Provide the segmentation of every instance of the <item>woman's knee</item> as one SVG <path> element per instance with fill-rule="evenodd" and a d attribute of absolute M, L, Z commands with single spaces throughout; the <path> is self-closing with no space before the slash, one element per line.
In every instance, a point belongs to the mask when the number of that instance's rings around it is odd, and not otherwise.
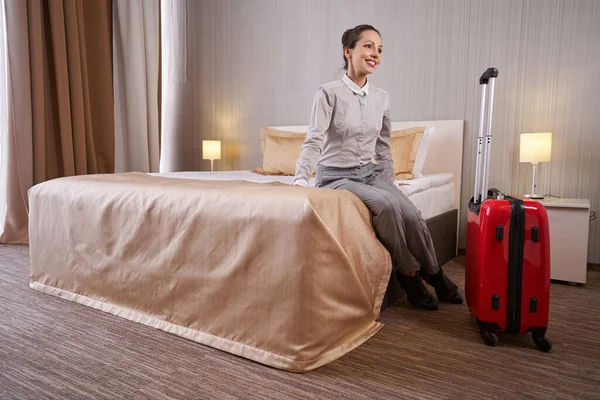
<path fill-rule="evenodd" d="M 391 217 L 395 214 L 401 210 L 397 209 L 397 206 L 392 202 L 387 201 L 382 204 L 382 210 L 381 212 L 387 216 Z"/>
<path fill-rule="evenodd" d="M 389 218 L 393 218 L 395 212 L 396 212 L 395 208 L 395 204 L 382 196 L 380 198 L 379 196 L 376 198 L 369 199 L 369 200 L 367 205 L 373 215 L 383 217 Z"/>
<path fill-rule="evenodd" d="M 421 226 L 423 219 L 420 211 L 414 207 L 406 207 L 403 211 L 403 216 L 407 227 L 412 227 L 416 228 Z"/>

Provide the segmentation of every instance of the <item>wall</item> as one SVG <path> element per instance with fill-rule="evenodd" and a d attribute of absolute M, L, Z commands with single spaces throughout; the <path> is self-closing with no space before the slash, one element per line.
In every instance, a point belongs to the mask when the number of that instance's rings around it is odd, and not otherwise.
<path fill-rule="evenodd" d="M 172 58 L 165 60 L 165 99 L 177 109 L 172 124 L 165 124 L 166 133 L 180 137 L 175 168 L 202 170 L 211 168 L 201 157 L 201 139 L 219 139 L 223 141 L 224 159 L 215 162 L 217 170 L 252 169 L 261 164 L 259 128 L 263 126 L 307 124 L 314 92 L 320 84 L 340 77 L 342 62 L 340 40 L 343 30 L 361 23 L 373 24 L 382 32 L 384 46 L 383 63 L 370 82 L 391 92 L 391 114 L 393 121 L 447 119 L 466 119 L 463 176 L 463 202 L 468 202 L 474 179 L 474 157 L 480 101 L 479 75 L 490 65 L 499 69 L 496 91 L 491 185 L 513 193 L 530 192 L 531 166 L 518 163 L 518 140 L 521 132 L 553 132 L 552 162 L 543 164 L 538 169 L 538 191 L 564 197 L 590 198 L 594 211 L 600 211 L 600 80 L 598 72 L 600 64 L 600 2 L 592 0 L 429 1 L 419 0 L 328 1 L 216 0 L 179 2 L 185 6 L 184 21 L 170 30 L 185 38 L 185 58 Z M 600 221 L 591 222 L 589 261 L 600 264 Z M 461 241 L 464 246 L 464 226 Z"/>

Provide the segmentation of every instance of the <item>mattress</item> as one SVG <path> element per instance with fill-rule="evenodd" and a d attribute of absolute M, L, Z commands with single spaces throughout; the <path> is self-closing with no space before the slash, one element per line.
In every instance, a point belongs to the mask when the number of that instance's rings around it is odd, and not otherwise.
<path fill-rule="evenodd" d="M 432 187 L 409 196 L 409 198 L 421 212 L 424 219 L 428 219 L 454 209 L 454 183 L 450 182 L 440 186 Z"/>
<path fill-rule="evenodd" d="M 425 219 L 439 215 L 451 210 L 454 208 L 455 189 L 453 181 L 454 176 L 450 173 L 437 174 L 427 175 L 421 178 L 417 178 L 410 180 L 398 180 L 394 183 L 402 192 L 406 194 L 420 211 Z M 255 173 L 251 171 L 230 171 L 208 172 L 186 171 L 184 172 L 162 173 L 155 173 L 150 175 L 174 178 L 187 179 L 215 180 L 236 181 L 246 181 L 259 183 L 280 182 L 288 184 L 293 184 L 294 176 L 283 176 L 263 175 Z M 309 185 L 314 186 L 314 177 L 309 181 Z"/>

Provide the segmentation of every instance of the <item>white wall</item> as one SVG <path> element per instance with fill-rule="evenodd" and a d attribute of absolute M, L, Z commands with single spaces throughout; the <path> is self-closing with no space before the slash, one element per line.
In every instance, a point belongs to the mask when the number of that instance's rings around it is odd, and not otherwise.
<path fill-rule="evenodd" d="M 530 190 L 531 166 L 518 163 L 518 139 L 521 132 L 554 132 L 552 162 L 540 165 L 538 191 L 564 197 L 591 198 L 593 210 L 600 211 L 600 20 L 600 1 L 588 0 L 451 0 L 329 0 L 302 1 L 250 0 L 224 1 L 187 1 L 185 79 L 174 81 L 163 87 L 165 98 L 176 99 L 178 120 L 171 133 L 186 138 L 180 148 L 180 169 L 209 169 L 209 162 L 201 160 L 201 139 L 219 139 L 223 141 L 224 159 L 215 163 L 218 169 L 252 169 L 261 164 L 259 128 L 268 125 L 307 125 L 312 97 L 318 85 L 339 77 L 342 63 L 340 38 L 345 29 L 364 23 L 372 24 L 382 32 L 384 46 L 383 63 L 370 82 L 390 91 L 392 120 L 465 119 L 466 123 L 463 175 L 463 203 L 468 201 L 474 177 L 474 150 L 479 111 L 480 91 L 477 78 L 490 65 L 499 69 L 496 91 L 491 185 L 512 193 L 524 193 Z M 600 264 L 600 220 L 591 224 L 589 261 Z"/>

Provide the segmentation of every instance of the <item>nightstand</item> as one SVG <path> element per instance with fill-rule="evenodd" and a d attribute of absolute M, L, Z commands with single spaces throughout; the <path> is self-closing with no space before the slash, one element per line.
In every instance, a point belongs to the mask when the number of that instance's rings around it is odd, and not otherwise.
<path fill-rule="evenodd" d="M 590 203 L 588 199 L 546 198 L 539 200 L 546 208 L 549 220 L 550 230 L 551 274 L 551 279 L 579 283 L 586 283 L 589 228 Z"/>

